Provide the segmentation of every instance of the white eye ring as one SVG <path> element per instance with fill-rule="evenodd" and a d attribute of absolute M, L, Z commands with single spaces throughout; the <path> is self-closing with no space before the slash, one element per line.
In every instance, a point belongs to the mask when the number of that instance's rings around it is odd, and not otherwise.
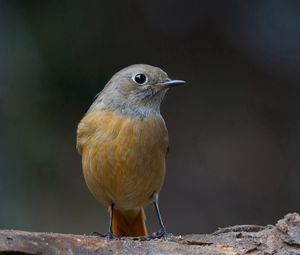
<path fill-rule="evenodd" d="M 148 80 L 147 76 L 146 75 L 142 73 L 137 73 L 139 74 L 135 74 L 132 78 L 132 80 L 138 84 L 142 84 L 141 85 L 146 83 Z"/>

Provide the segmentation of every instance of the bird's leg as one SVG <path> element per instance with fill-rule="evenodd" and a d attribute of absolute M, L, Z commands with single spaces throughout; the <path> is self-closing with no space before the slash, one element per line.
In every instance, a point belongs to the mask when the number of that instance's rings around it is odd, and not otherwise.
<path fill-rule="evenodd" d="M 154 204 L 157 216 L 159 221 L 160 229 L 156 234 L 157 237 L 160 238 L 164 236 L 167 232 L 166 233 L 166 229 L 162 220 L 161 214 L 159 209 L 158 202 L 156 201 L 154 201 Z"/>
<path fill-rule="evenodd" d="M 114 239 L 116 238 L 113 233 L 112 226 L 113 214 L 114 204 L 111 204 L 110 209 L 109 216 L 110 214 L 109 221 L 109 228 L 108 232 L 105 237 L 109 240 Z"/>
<path fill-rule="evenodd" d="M 114 235 L 113 233 L 112 226 L 113 212 L 114 204 L 111 204 L 111 205 L 109 209 L 109 228 L 108 233 L 104 235 L 100 233 L 95 231 L 90 234 L 92 235 L 104 237 L 108 240 L 117 239 Z"/>
<path fill-rule="evenodd" d="M 154 194 L 154 199 L 153 204 L 155 208 L 156 213 L 159 221 L 160 228 L 158 232 L 156 232 L 149 236 L 150 239 L 161 238 L 166 236 L 167 234 L 166 229 L 163 223 L 163 222 L 159 208 L 158 203 L 158 195 L 156 194 Z"/>
<path fill-rule="evenodd" d="M 107 239 L 112 240 L 110 239 L 114 239 L 116 238 L 113 233 L 112 229 L 112 225 L 113 211 L 114 204 L 112 204 L 109 209 L 109 230 L 107 234 L 102 234 L 98 232 L 95 231 L 90 234 L 92 235 L 104 237 Z"/>

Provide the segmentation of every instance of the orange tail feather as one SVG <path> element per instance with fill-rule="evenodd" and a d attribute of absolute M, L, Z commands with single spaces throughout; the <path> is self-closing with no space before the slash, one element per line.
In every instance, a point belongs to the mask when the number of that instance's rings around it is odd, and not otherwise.
<path fill-rule="evenodd" d="M 114 235 L 118 237 L 129 236 L 134 237 L 139 236 L 143 236 L 147 235 L 147 230 L 145 222 L 146 218 L 145 217 L 144 209 L 136 210 L 125 211 L 116 209 L 114 208 L 113 210 L 112 227 Z"/>

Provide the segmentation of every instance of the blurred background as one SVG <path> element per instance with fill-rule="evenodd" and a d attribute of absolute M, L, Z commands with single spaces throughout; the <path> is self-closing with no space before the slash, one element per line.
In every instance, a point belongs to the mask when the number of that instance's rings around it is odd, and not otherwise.
<path fill-rule="evenodd" d="M 169 92 L 162 106 L 162 112 L 168 126 L 170 138 L 170 152 L 167 159 L 167 176 L 160 198 L 160 206 L 168 231 L 178 234 L 212 232 L 219 227 L 237 224 L 264 224 L 273 223 L 289 212 L 300 211 L 300 1 L 255 0 L 251 1 L 192 0 L 176 1 L 166 0 L 82 1 L 74 0 L 52 1 L 22 1 L 8 0 L 0 3 L 0 228 L 73 233 L 107 232 L 108 216 L 105 208 L 96 202 L 86 187 L 82 175 L 81 160 L 75 149 L 77 124 L 85 113 L 96 95 L 115 72 L 128 65 L 138 63 L 146 63 L 161 67 L 173 78 L 186 80 L 189 84 Z M 151 232 L 158 228 L 153 209 L 149 208 L 147 212 Z"/>

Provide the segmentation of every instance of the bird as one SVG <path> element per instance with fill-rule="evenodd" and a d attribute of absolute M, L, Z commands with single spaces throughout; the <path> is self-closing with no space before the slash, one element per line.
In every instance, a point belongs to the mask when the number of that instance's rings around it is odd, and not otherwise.
<path fill-rule="evenodd" d="M 167 231 L 162 219 L 158 204 L 158 197 L 165 178 L 166 168 L 166 155 L 169 149 L 168 131 L 164 120 L 160 112 L 160 106 L 167 91 L 172 88 L 187 83 L 182 80 L 173 80 L 160 68 L 144 64 L 138 64 L 129 66 L 114 74 L 98 95 L 78 125 L 76 147 L 82 158 L 83 175 L 88 188 L 94 197 L 108 209 L 109 215 L 109 228 L 107 236 L 110 239 L 124 237 L 148 236 L 149 238 L 161 238 L 167 235 Z M 154 205 L 160 227 L 158 231 L 148 235 L 144 208 L 150 204 Z"/>

